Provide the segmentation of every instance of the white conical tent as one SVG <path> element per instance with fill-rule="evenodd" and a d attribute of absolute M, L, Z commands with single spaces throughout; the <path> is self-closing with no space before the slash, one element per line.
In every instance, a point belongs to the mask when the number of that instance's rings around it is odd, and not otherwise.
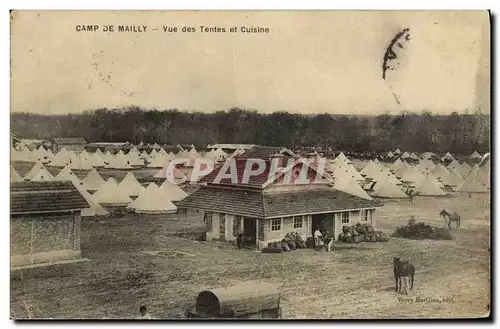
<path fill-rule="evenodd" d="M 389 151 L 386 156 L 388 158 L 394 158 L 395 156 L 392 151 Z"/>
<path fill-rule="evenodd" d="M 373 160 L 374 164 L 379 165 L 381 165 L 380 161 L 377 159 L 375 159 Z"/>
<path fill-rule="evenodd" d="M 472 169 L 468 176 L 467 176 L 462 184 L 458 187 L 457 191 L 464 192 L 488 192 L 490 188 L 487 177 L 486 180 L 483 174 L 481 176 L 479 167 L 476 163 Z"/>
<path fill-rule="evenodd" d="M 56 153 L 52 160 L 48 165 L 48 166 L 59 167 L 65 167 L 68 163 L 69 165 L 69 160 L 70 154 L 66 151 L 67 150 L 63 148 L 57 153 Z"/>
<path fill-rule="evenodd" d="M 347 171 L 351 176 L 354 180 L 359 181 L 364 181 L 364 177 L 350 164 L 349 163 L 345 163 L 339 162 L 336 169 L 340 168 Z"/>
<path fill-rule="evenodd" d="M 81 214 L 82 217 L 86 217 L 103 216 L 109 215 L 109 212 L 105 209 L 96 201 L 95 197 L 85 190 L 81 182 L 77 183 L 73 182 L 73 183 L 84 199 L 86 200 L 90 207 L 88 208 L 82 209 Z"/>
<path fill-rule="evenodd" d="M 401 180 L 411 182 L 416 182 L 424 179 L 423 174 L 418 168 L 410 165 L 409 165 L 400 173 L 401 175 Z"/>
<path fill-rule="evenodd" d="M 403 178 L 407 173 L 409 171 L 414 169 L 411 168 L 413 168 L 412 166 L 405 162 L 402 162 L 401 165 L 398 166 L 397 169 L 394 169 L 394 175 L 398 178 L 402 178 L 402 180 L 406 180 Z"/>
<path fill-rule="evenodd" d="M 407 196 L 401 189 L 401 188 L 391 182 L 390 180 L 383 179 L 380 176 L 376 181 L 376 182 L 373 188 L 371 195 L 375 197 L 386 198 L 407 198 Z"/>
<path fill-rule="evenodd" d="M 153 158 L 157 156 L 158 152 L 154 149 L 153 149 L 150 154 L 150 158 L 151 156 Z"/>
<path fill-rule="evenodd" d="M 35 163 L 35 164 L 30 170 L 24 177 L 25 180 L 31 180 L 41 169 L 45 169 L 43 165 L 43 164 L 39 161 Z"/>
<path fill-rule="evenodd" d="M 442 181 L 443 183 L 448 180 L 450 173 L 448 169 L 443 165 L 439 163 L 432 172 L 434 176 Z"/>
<path fill-rule="evenodd" d="M 50 172 L 45 168 L 43 166 L 30 180 L 30 181 L 37 182 L 44 182 L 53 181 L 54 179 L 54 178 Z"/>
<path fill-rule="evenodd" d="M 130 203 L 127 207 L 127 209 L 135 209 L 135 207 L 138 201 L 138 198 L 146 194 L 146 192 L 151 191 L 149 190 L 154 190 L 158 192 L 158 187 L 154 182 L 150 182 L 147 187 L 142 190 L 142 191 L 137 198 Z"/>
<path fill-rule="evenodd" d="M 422 173 L 427 176 L 427 179 L 433 183 L 435 185 L 442 189 L 444 186 L 444 184 L 437 179 L 432 173 L 431 171 L 427 170 Z"/>
<path fill-rule="evenodd" d="M 167 153 L 164 148 L 160 148 L 157 154 L 158 155 L 166 155 Z"/>
<path fill-rule="evenodd" d="M 165 180 L 159 188 L 159 191 L 164 195 L 165 199 L 170 201 L 175 202 L 183 200 L 187 195 L 187 193 L 182 190 L 179 186 L 171 183 L 167 180 Z"/>
<path fill-rule="evenodd" d="M 213 151 L 212 154 L 214 160 L 217 161 L 223 161 L 229 156 L 219 147 Z"/>
<path fill-rule="evenodd" d="M 101 185 L 99 189 L 93 194 L 95 200 L 99 203 L 103 205 L 120 206 L 125 206 L 132 202 L 131 198 L 126 194 L 126 192 L 121 189 L 116 181 L 113 177 L 110 177 L 105 183 Z"/>
<path fill-rule="evenodd" d="M 374 173 L 379 169 L 372 160 L 369 160 L 369 161 L 365 167 L 360 171 L 360 174 L 365 175 L 369 177 L 373 177 Z"/>
<path fill-rule="evenodd" d="M 455 187 L 455 188 L 459 186 L 464 182 L 463 178 L 460 173 L 459 173 L 454 169 L 450 169 L 452 170 L 447 170 L 449 171 L 449 175 L 444 179 L 442 181 L 444 185 Z"/>
<path fill-rule="evenodd" d="M 33 155 L 35 156 L 37 160 L 41 161 L 43 163 L 49 163 L 53 155 L 52 154 L 52 153 L 47 152 L 47 151 L 44 147 L 40 145 L 40 147 L 35 151 L 33 151 Z"/>
<path fill-rule="evenodd" d="M 177 207 L 170 201 L 165 199 L 163 193 L 156 187 L 147 187 L 149 188 L 126 208 L 133 209 L 136 213 L 151 214 L 170 213 L 174 213 L 177 211 Z"/>
<path fill-rule="evenodd" d="M 180 159 L 181 158 L 185 159 L 189 159 L 190 155 L 189 151 L 183 150 L 182 150 L 178 152 L 175 157 Z"/>
<path fill-rule="evenodd" d="M 423 174 L 422 172 L 421 175 L 417 180 L 413 180 L 414 185 L 420 195 L 425 196 L 443 196 L 447 194 L 441 189 L 439 185 L 436 184 L 435 177 L 431 176 L 433 175 L 429 173 Z"/>
<path fill-rule="evenodd" d="M 391 166 L 391 168 L 395 171 L 402 167 L 403 165 L 403 160 L 402 162 L 399 158 L 397 159 L 396 159 L 394 163 Z"/>
<path fill-rule="evenodd" d="M 102 149 L 98 148 L 97 149 L 95 153 L 99 155 L 100 157 L 104 159 L 104 155 L 106 155 L 100 150 Z"/>
<path fill-rule="evenodd" d="M 368 195 L 353 177 L 346 171 L 339 167 L 338 166 L 333 174 L 334 180 L 333 188 L 340 191 L 363 198 L 363 199 L 372 200 L 372 197 Z"/>
<path fill-rule="evenodd" d="M 342 151 L 334 160 L 336 162 L 345 163 L 350 164 L 351 162 L 345 155 Z"/>
<path fill-rule="evenodd" d="M 10 156 L 10 161 L 21 161 L 19 154 L 19 152 L 13 147 L 11 147 Z"/>
<path fill-rule="evenodd" d="M 451 161 L 455 160 L 453 156 L 448 152 L 440 159 L 443 161 Z"/>
<path fill-rule="evenodd" d="M 79 157 L 79 158 L 83 159 L 87 161 L 88 159 L 89 161 L 91 157 L 89 153 L 85 150 L 84 150 L 80 152 Z"/>
<path fill-rule="evenodd" d="M 93 153 L 90 155 L 91 161 L 93 167 L 105 167 L 106 165 L 104 158 L 97 152 Z"/>
<path fill-rule="evenodd" d="M 99 174 L 96 169 L 92 169 L 82 181 L 83 187 L 87 190 L 91 191 L 95 191 L 99 189 L 105 182 L 104 180 Z"/>
<path fill-rule="evenodd" d="M 79 178 L 73 173 L 70 166 L 68 165 L 65 167 L 55 176 L 54 180 L 57 181 L 72 181 L 75 185 L 79 185 L 81 182 Z"/>
<path fill-rule="evenodd" d="M 435 168 L 429 164 L 426 160 L 420 160 L 418 164 L 416 165 L 419 170 L 423 172 L 427 171 L 431 171 Z"/>
<path fill-rule="evenodd" d="M 414 160 L 419 160 L 419 158 L 413 151 L 410 155 L 410 158 Z"/>
<path fill-rule="evenodd" d="M 16 182 L 23 182 L 24 180 L 18 173 L 15 168 L 11 165 L 10 168 L 10 181 L 11 183 Z"/>
<path fill-rule="evenodd" d="M 115 160 L 115 156 L 108 150 L 102 157 L 104 159 L 106 166 L 107 167 L 111 167 Z"/>
<path fill-rule="evenodd" d="M 482 159 L 482 156 L 476 151 L 474 151 L 470 156 L 470 158 Z"/>
<path fill-rule="evenodd" d="M 87 152 L 83 151 L 86 153 L 83 153 L 83 152 L 78 155 L 78 159 L 76 163 L 71 162 L 71 168 L 75 170 L 90 170 L 93 168 L 91 159 Z"/>
<path fill-rule="evenodd" d="M 158 154 L 147 166 L 149 168 L 162 168 L 164 167 L 173 159 L 171 155 L 167 154 L 161 155 Z"/>
<path fill-rule="evenodd" d="M 401 159 L 406 159 L 411 157 L 411 155 L 407 152 L 406 151 L 401 155 Z"/>
<path fill-rule="evenodd" d="M 465 162 L 462 162 L 461 166 L 465 172 L 466 170 L 467 172 L 468 173 L 472 168 L 468 163 L 464 161 Z"/>
<path fill-rule="evenodd" d="M 19 151 L 18 156 L 22 162 L 33 162 L 32 157 L 32 155 L 30 151 L 26 149 L 22 149 L 24 150 Z"/>
<path fill-rule="evenodd" d="M 381 166 L 378 171 L 374 172 L 372 176 L 374 180 L 379 181 L 383 180 L 388 182 L 396 186 L 402 185 L 402 182 L 395 176 L 392 173 L 388 168 L 385 168 Z"/>
<path fill-rule="evenodd" d="M 471 169 L 468 168 L 468 166 L 464 166 L 460 164 L 457 160 L 453 160 L 447 168 L 448 169 L 455 169 L 461 176 L 466 177 L 468 177 L 467 176 L 471 170 Z"/>
<path fill-rule="evenodd" d="M 132 172 L 128 172 L 123 180 L 120 182 L 119 187 L 121 189 L 129 196 L 138 196 L 144 189 L 144 188 L 137 180 L 135 176 Z"/>
<path fill-rule="evenodd" d="M 401 150 L 398 148 L 393 152 L 396 156 L 397 155 L 401 154 Z"/>
<path fill-rule="evenodd" d="M 142 166 L 144 165 L 144 161 L 140 156 L 140 155 L 139 151 L 135 148 L 133 148 L 127 155 L 127 156 L 129 163 L 133 166 Z"/>
<path fill-rule="evenodd" d="M 125 154 L 120 150 L 116 155 L 114 159 L 113 163 L 111 163 L 111 167 L 114 169 L 131 169 L 132 167 L 130 164 L 130 162 Z"/>

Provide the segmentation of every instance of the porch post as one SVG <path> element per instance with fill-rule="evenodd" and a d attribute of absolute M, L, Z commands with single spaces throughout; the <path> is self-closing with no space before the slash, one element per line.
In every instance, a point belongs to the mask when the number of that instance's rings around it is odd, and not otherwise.
<path fill-rule="evenodd" d="M 259 219 L 256 218 L 256 248 L 259 249 Z"/>

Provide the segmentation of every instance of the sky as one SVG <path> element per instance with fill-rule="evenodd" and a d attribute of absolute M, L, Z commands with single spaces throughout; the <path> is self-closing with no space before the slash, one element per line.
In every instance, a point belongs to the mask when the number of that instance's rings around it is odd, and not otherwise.
<path fill-rule="evenodd" d="M 194 110 L 209 112 L 237 107 L 255 109 L 264 113 L 280 110 L 307 114 L 318 113 L 374 115 L 386 112 L 417 111 L 427 110 L 434 113 L 445 114 L 481 106 L 483 113 L 489 113 L 489 28 L 489 17 L 487 11 L 391 11 L 302 11 L 227 12 L 103 11 L 17 11 L 11 15 L 11 111 L 47 114 L 80 113 L 85 110 L 106 107 L 110 108 L 134 105 L 146 108 Z M 403 53 L 400 67 L 382 80 L 382 58 L 391 38 L 404 28 L 410 28 L 411 39 Z M 195 27 L 195 33 L 165 33 L 162 26 Z M 146 32 L 118 32 L 118 25 L 147 26 Z M 269 33 L 242 33 L 242 26 L 269 28 Z M 201 25 L 208 27 L 225 27 L 227 33 L 200 33 Z M 77 31 L 76 25 L 99 25 L 98 31 Z M 114 32 L 103 32 L 103 25 L 114 25 Z M 233 26 L 239 30 L 235 34 L 228 31 Z M 398 95 L 399 105 L 392 94 Z"/>

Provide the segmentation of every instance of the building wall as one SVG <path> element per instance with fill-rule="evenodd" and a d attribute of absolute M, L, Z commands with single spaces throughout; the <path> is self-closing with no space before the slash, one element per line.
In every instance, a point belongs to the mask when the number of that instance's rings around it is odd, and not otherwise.
<path fill-rule="evenodd" d="M 236 216 L 227 214 L 225 214 L 225 221 L 224 230 L 225 228 L 223 235 L 221 232 L 221 221 L 220 223 L 222 213 L 218 213 L 212 212 L 211 226 L 207 227 L 207 231 L 206 236 L 207 240 L 218 239 L 223 239 L 227 241 L 234 241 L 236 238 L 234 230 L 234 226 L 233 224 L 235 220 Z"/>
<path fill-rule="evenodd" d="M 312 215 L 303 216 L 303 223 L 302 228 L 294 228 L 294 222 L 293 217 L 280 218 L 281 222 L 281 229 L 276 231 L 272 231 L 272 219 L 260 219 L 257 228 L 259 250 L 260 249 L 267 247 L 268 243 L 282 240 L 287 233 L 298 232 L 304 240 L 312 235 Z M 214 239 L 224 239 L 227 241 L 232 241 L 236 240 L 237 232 L 240 232 L 242 228 L 241 221 L 242 219 L 237 216 L 225 214 L 225 233 L 221 235 L 220 224 L 221 213 L 212 213 L 211 223 L 207 223 L 207 233 L 206 235 L 207 241 Z M 342 226 L 352 226 L 359 222 L 364 223 L 368 222 L 375 227 L 375 222 L 374 215 L 375 209 L 369 209 L 369 210 L 349 211 L 349 223 L 342 223 L 342 212 L 333 213 L 334 225 L 334 235 L 336 241 L 338 237 L 342 230 Z M 371 211 L 371 215 L 368 216 L 368 221 L 365 221 L 365 211 Z"/>
<path fill-rule="evenodd" d="M 267 247 L 268 243 L 273 242 L 281 241 L 285 237 L 287 233 L 296 232 L 300 234 L 304 240 L 308 237 L 312 235 L 312 222 L 311 215 L 302 216 L 303 220 L 302 228 L 294 228 L 294 222 L 293 217 L 289 217 L 281 218 L 281 229 L 277 231 L 272 231 L 272 219 L 261 220 L 264 231 L 264 235 L 263 239 L 259 240 L 259 249 Z"/>
<path fill-rule="evenodd" d="M 61 144 L 53 143 L 53 147 L 54 151 L 58 152 L 63 148 L 64 148 L 68 151 L 73 151 L 80 152 L 84 150 L 85 148 L 85 144 Z"/>
<path fill-rule="evenodd" d="M 342 223 L 342 212 L 334 213 L 335 226 L 335 230 L 334 234 L 335 240 L 337 240 L 341 232 L 342 234 L 342 226 L 350 226 L 354 225 L 358 223 L 369 223 L 373 226 L 375 226 L 374 215 L 376 209 L 367 209 L 365 210 L 357 211 L 353 211 L 349 212 L 349 223 Z M 371 211 L 371 216 L 370 214 L 367 221 L 365 221 L 365 211 Z"/>
<path fill-rule="evenodd" d="M 38 216 L 29 216 L 15 217 L 11 218 L 11 248 L 10 252 L 11 256 L 11 266 L 19 266 L 23 265 L 57 261 L 69 259 L 80 258 L 80 233 L 81 217 L 76 213 L 71 213 L 67 214 Z"/>

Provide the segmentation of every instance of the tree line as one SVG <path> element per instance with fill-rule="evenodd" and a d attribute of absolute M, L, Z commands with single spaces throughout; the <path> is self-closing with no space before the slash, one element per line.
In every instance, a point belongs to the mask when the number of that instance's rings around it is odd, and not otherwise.
<path fill-rule="evenodd" d="M 20 137 L 49 140 L 56 137 L 83 137 L 88 142 L 108 141 L 115 142 L 175 144 L 193 144 L 199 148 L 204 148 L 207 144 L 222 143 L 254 144 L 273 146 L 284 146 L 294 149 L 306 147 L 359 152 L 386 152 L 397 148 L 415 152 L 435 152 L 440 153 L 469 154 L 476 150 L 481 153 L 488 152 L 490 148 L 490 116 L 477 113 L 472 114 L 455 112 L 450 115 L 434 115 L 428 112 L 419 113 L 403 112 L 397 115 L 383 114 L 376 116 L 357 116 L 324 114 L 308 115 L 285 112 L 277 112 L 265 114 L 256 111 L 237 108 L 213 113 L 191 112 L 180 111 L 175 109 L 162 111 L 154 109 L 143 109 L 135 106 L 117 109 L 104 108 L 87 111 L 81 114 L 51 115 L 41 115 L 26 113 L 11 113 L 11 132 Z"/>

